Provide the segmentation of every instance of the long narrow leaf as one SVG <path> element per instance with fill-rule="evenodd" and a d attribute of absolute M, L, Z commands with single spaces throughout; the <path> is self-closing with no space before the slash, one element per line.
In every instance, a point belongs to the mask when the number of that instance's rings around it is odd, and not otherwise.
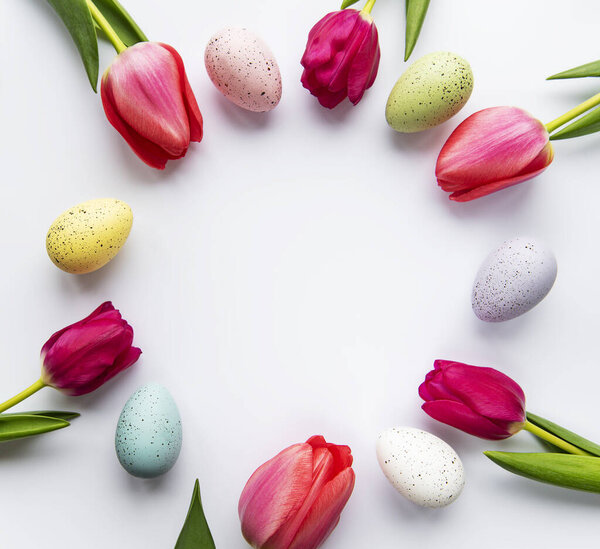
<path fill-rule="evenodd" d="M 29 411 L 17 413 L 3 413 L 0 417 L 9 417 L 25 415 L 43 416 L 62 420 L 69 421 L 76 418 L 80 416 L 80 414 L 75 412 L 65 411 L 54 411 L 45 410 L 41 411 Z"/>
<path fill-rule="evenodd" d="M 550 140 L 559 140 L 573 138 L 591 134 L 600 131 L 600 107 L 597 107 L 569 125 L 550 136 Z"/>
<path fill-rule="evenodd" d="M 175 549 L 215 549 L 215 545 L 208 525 L 203 511 L 198 480 L 196 480 L 193 493 L 192 498 L 186 519 L 176 544 Z"/>
<path fill-rule="evenodd" d="M 483 453 L 491 460 L 508 471 L 530 479 L 567 488 L 592 492 L 600 493 L 600 458 L 593 456 L 584 456 L 554 453 L 516 453 L 489 451 Z"/>
<path fill-rule="evenodd" d="M 551 76 L 547 78 L 547 80 L 562 79 L 578 78 L 585 77 L 595 77 L 600 76 L 600 60 L 597 60 L 556 74 Z"/>
<path fill-rule="evenodd" d="M 149 40 L 126 10 L 121 6 L 117 0 L 93 0 L 94 3 L 108 21 L 119 37 L 128 47 L 140 42 Z"/>
<path fill-rule="evenodd" d="M 341 9 L 345 9 L 359 1 L 357 0 L 344 0 L 341 6 Z"/>
<path fill-rule="evenodd" d="M 527 419 L 535 425 L 549 432 L 571 444 L 596 456 L 600 456 L 600 446 L 555 423 L 533 413 L 527 412 Z"/>
<path fill-rule="evenodd" d="M 49 417 L 33 415 L 15 414 L 17 415 L 0 415 L 0 441 L 6 441 L 40 434 L 52 431 L 66 427 L 71 424 L 65 420 Z"/>
<path fill-rule="evenodd" d="M 405 45 L 405 54 L 404 61 L 407 61 L 413 51 L 419 37 L 424 20 L 429 6 L 430 0 L 406 0 L 406 22 Z"/>
<path fill-rule="evenodd" d="M 99 63 L 96 31 L 94 25 L 90 12 L 86 4 L 85 0 L 47 0 L 62 20 L 74 41 L 82 60 L 92 88 L 96 93 L 99 68 Z"/>

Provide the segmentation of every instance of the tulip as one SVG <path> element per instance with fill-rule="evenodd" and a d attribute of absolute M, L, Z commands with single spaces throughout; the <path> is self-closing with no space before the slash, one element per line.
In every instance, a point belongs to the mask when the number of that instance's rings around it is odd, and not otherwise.
<path fill-rule="evenodd" d="M 515 107 L 493 107 L 476 112 L 461 123 L 448 138 L 439 155 L 436 167 L 436 177 L 439 185 L 443 190 L 452 193 L 449 199 L 461 202 L 469 201 L 489 194 L 532 178 L 544 171 L 552 161 L 554 154 L 545 125 L 525 111 Z"/>
<path fill-rule="evenodd" d="M 338 523 L 341 513 L 353 490 L 355 477 L 351 466 L 353 461 L 350 447 L 328 443 L 322 436 L 313 436 L 305 443 L 295 444 L 287 448 L 257 469 L 246 483 L 240 498 L 238 509 L 243 537 L 256 549 L 315 549 L 321 545 Z"/>
<path fill-rule="evenodd" d="M 347 97 L 355 106 L 361 99 L 366 89 L 372 86 L 377 74 L 380 56 L 377 29 L 369 13 L 372 2 L 361 11 L 347 9 L 330 13 L 321 19 L 310 31 L 306 48 L 301 63 L 304 69 L 301 79 L 303 86 L 309 90 L 312 95 L 316 96 L 321 105 L 332 109 Z"/>
<path fill-rule="evenodd" d="M 158 169 L 164 169 L 167 160 L 184 157 L 191 141 L 200 142 L 203 134 L 203 120 L 186 75 L 181 57 L 172 47 L 161 43 L 141 42 L 122 51 L 105 72 L 102 81 L 101 93 L 104 110 L 109 121 L 124 138 L 136 154 L 147 164 Z"/>
<path fill-rule="evenodd" d="M 42 388 L 50 386 L 72 396 L 82 395 L 93 391 L 112 378 L 135 363 L 141 354 L 141 349 L 132 346 L 133 329 L 121 316 L 120 312 L 109 302 L 105 302 L 85 318 L 53 334 L 41 349 L 42 370 L 40 379 L 19 394 L 0 405 L 0 413 L 20 402 Z"/>
<path fill-rule="evenodd" d="M 487 439 L 498 440 L 507 438 L 524 428 L 526 423 L 525 396 L 520 386 L 506 375 L 492 368 L 473 366 L 457 362 L 442 360 L 435 360 L 434 369 L 427 374 L 425 381 L 419 386 L 419 395 L 425 402 L 422 406 L 423 410 L 434 419 L 462 430 L 470 434 Z"/>

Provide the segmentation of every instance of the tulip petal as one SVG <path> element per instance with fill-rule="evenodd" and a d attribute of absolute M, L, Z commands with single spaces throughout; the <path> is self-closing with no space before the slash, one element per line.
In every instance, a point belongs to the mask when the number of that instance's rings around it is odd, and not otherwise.
<path fill-rule="evenodd" d="M 348 75 L 348 98 L 353 104 L 357 104 L 362 98 L 366 90 L 374 81 L 378 69 L 379 57 L 378 35 L 376 25 L 370 24 L 370 31 L 365 36 L 352 62 Z M 376 54 L 372 53 L 376 50 Z"/>
<path fill-rule="evenodd" d="M 283 526 L 290 517 L 299 510 L 311 488 L 313 473 L 313 451 L 309 444 L 303 443 L 293 445 L 284 450 L 256 470 L 246 484 L 241 494 L 238 509 L 243 535 L 250 544 L 256 547 L 261 547 Z"/>
<path fill-rule="evenodd" d="M 469 434 L 483 438 L 493 440 L 501 440 L 509 437 L 520 429 L 516 428 L 513 432 L 508 432 L 506 428 L 499 426 L 482 416 L 477 414 L 464 404 L 454 401 L 441 400 L 437 401 L 426 402 L 422 405 L 422 409 L 431 417 L 441 422 L 461 430 Z"/>
<path fill-rule="evenodd" d="M 355 477 L 354 471 L 350 468 L 346 468 L 324 486 L 301 526 L 289 549 L 315 549 L 319 547 L 337 525 L 341 513 L 352 493 L 354 487 Z"/>

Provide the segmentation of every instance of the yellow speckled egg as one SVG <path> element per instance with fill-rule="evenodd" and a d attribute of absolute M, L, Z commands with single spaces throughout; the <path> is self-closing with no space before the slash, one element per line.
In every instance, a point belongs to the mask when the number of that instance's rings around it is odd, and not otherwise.
<path fill-rule="evenodd" d="M 386 107 L 386 119 L 389 125 L 398 132 L 411 133 L 422 131 L 441 124 L 453 116 L 465 105 L 471 94 L 473 87 L 473 74 L 469 63 L 461 57 L 451 52 L 436 52 L 421 57 L 406 70 L 398 80 L 390 93 Z"/>
<path fill-rule="evenodd" d="M 105 198 L 86 201 L 71 208 L 60 215 L 50 226 L 46 239 L 46 247 L 49 258 L 61 269 L 69 273 L 82 274 L 97 270 L 114 258 L 125 242 L 130 232 L 133 220 L 132 211 L 128 204 L 114 198 Z"/>

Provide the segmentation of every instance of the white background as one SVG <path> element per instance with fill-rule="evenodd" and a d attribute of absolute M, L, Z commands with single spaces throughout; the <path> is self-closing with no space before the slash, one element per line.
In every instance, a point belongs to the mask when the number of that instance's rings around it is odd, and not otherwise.
<path fill-rule="evenodd" d="M 199 477 L 206 512 L 218 549 L 243 549 L 236 509 L 239 495 L 252 470 L 285 447 L 315 434 L 352 446 L 357 484 L 338 527 L 325 545 L 328 549 L 476 547 L 588 547 L 597 540 L 599 497 L 535 483 L 506 473 L 481 455 L 484 449 L 536 451 L 540 446 L 525 432 L 502 444 L 480 440 L 434 422 L 421 411 L 416 389 L 436 357 L 495 367 L 517 379 L 527 394 L 529 408 L 598 441 L 598 267 L 600 134 L 557 143 L 554 164 L 539 178 L 466 205 L 451 203 L 435 183 L 434 166 L 440 147 L 457 124 L 475 110 L 496 105 L 519 105 L 547 122 L 598 91 L 597 79 L 545 82 L 548 75 L 597 58 L 600 4 L 582 1 L 433 1 L 412 60 L 432 51 L 450 49 L 471 62 L 476 84 L 469 103 L 453 120 L 419 135 L 398 135 L 385 125 L 384 110 L 389 91 L 404 69 L 404 1 L 380 0 L 372 11 L 379 28 L 382 56 L 378 78 L 357 108 L 346 104 L 328 112 L 300 85 L 300 60 L 310 26 L 338 5 L 334 1 L 127 0 L 126 6 L 150 38 L 172 44 L 181 54 L 205 120 L 205 139 L 161 173 L 142 164 L 106 120 L 98 97 L 91 90 L 75 48 L 58 18 L 44 0 L 3 0 L 0 4 L 2 154 L 0 400 L 11 396 L 37 379 L 39 349 L 52 332 L 85 316 L 105 299 L 111 299 L 135 329 L 135 341 L 145 353 L 133 368 L 91 395 L 72 399 L 47 388 L 18 409 L 71 409 L 83 413 L 67 430 L 0 445 L 0 547 L 10 549 L 168 548 L 174 545 L 186 513 L 195 478 Z M 471 313 L 470 290 L 480 262 L 504 239 L 527 234 L 544 240 L 557 255 L 559 274 L 551 294 L 532 312 L 505 324 L 485 325 Z M 459 501 L 442 510 L 420 509 L 396 494 L 379 469 L 373 448 L 378 431 L 399 424 L 425 428 L 449 441 L 463 459 L 468 482 Z M 121 408 L 134 389 L 148 382 L 162 382 L 176 398 L 184 425 L 183 451 L 173 471 L 156 480 L 137 480 L 121 469 L 114 452 L 114 431 Z M 244 112 L 220 96 L 204 72 L 203 52 L 210 35 L 228 25 L 245 25 L 259 34 L 272 47 L 283 74 L 283 99 L 274 112 L 262 114 Z M 97 273 L 75 277 L 58 270 L 45 255 L 45 233 L 56 216 L 78 202 L 99 197 L 116 197 L 131 204 L 135 219 L 131 235 L 117 258 Z M 101 44 L 101 73 L 115 55 L 108 44 Z"/>

